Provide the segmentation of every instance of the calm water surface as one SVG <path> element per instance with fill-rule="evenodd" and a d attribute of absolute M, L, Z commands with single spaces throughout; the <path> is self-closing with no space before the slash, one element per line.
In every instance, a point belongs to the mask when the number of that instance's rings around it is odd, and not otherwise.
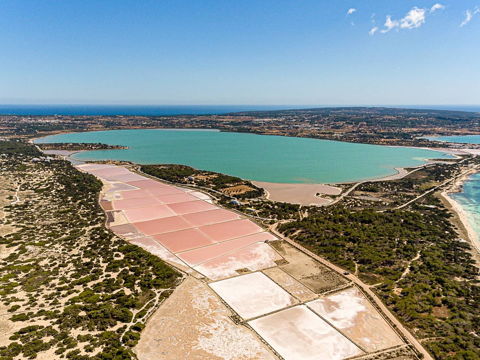
<path fill-rule="evenodd" d="M 480 144 L 480 135 L 467 135 L 465 136 L 448 136 L 432 137 L 428 137 L 429 139 L 434 140 L 441 141 L 458 143 L 473 144 Z"/>
<path fill-rule="evenodd" d="M 63 134 L 42 138 L 41 142 L 97 142 L 129 146 L 127 150 L 112 150 L 83 152 L 75 155 L 76 160 L 124 160 L 142 164 L 163 163 L 185 164 L 196 168 L 229 174 L 252 180 L 282 183 L 331 183 L 355 181 L 386 176 L 396 173 L 395 167 L 409 167 L 421 165 L 427 158 L 446 158 L 450 156 L 439 152 L 421 149 L 390 147 L 301 138 L 270 136 L 202 130 L 148 130 L 119 130 Z"/>
<path fill-rule="evenodd" d="M 463 188 L 461 192 L 450 195 L 454 199 L 460 204 L 467 214 L 469 222 L 472 228 L 476 233 L 476 241 L 480 243 L 480 173 L 477 173 L 468 178 L 468 180 L 463 184 Z M 441 141 L 472 144 L 480 144 L 480 135 L 470 135 L 466 136 L 447 136 L 433 138 Z"/>
<path fill-rule="evenodd" d="M 480 173 L 477 173 L 468 178 L 468 179 L 463 185 L 462 191 L 458 193 L 451 194 L 451 197 L 455 200 L 460 204 L 467 214 L 469 223 L 476 234 L 476 241 L 480 243 Z"/>

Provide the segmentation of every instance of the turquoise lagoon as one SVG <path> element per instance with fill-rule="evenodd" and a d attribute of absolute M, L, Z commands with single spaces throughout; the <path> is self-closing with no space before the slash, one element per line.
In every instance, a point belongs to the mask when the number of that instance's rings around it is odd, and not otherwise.
<path fill-rule="evenodd" d="M 480 144 L 480 135 L 465 135 L 463 136 L 445 136 L 431 137 L 427 137 L 428 139 L 433 140 L 448 142 L 460 143 L 471 144 Z"/>
<path fill-rule="evenodd" d="M 395 168 L 417 166 L 425 163 L 426 159 L 435 158 L 449 158 L 450 156 L 440 152 L 423 149 L 371 145 L 303 138 L 258 135 L 243 133 L 220 132 L 215 130 L 187 130 L 143 129 L 141 130 L 120 130 L 59 134 L 38 139 L 37 142 L 69 142 L 102 143 L 129 146 L 124 150 L 107 150 L 82 152 L 74 155 L 76 160 L 124 160 L 142 164 L 164 163 L 189 165 L 201 169 L 224 173 L 251 180 L 281 183 L 335 183 L 356 181 L 387 176 L 397 173 Z"/>

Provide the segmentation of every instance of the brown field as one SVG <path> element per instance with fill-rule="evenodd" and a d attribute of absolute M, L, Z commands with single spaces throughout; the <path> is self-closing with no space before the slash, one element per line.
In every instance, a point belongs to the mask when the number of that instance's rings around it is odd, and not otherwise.
<path fill-rule="evenodd" d="M 270 243 L 288 263 L 288 264 L 278 266 L 285 272 L 290 275 L 315 293 L 319 294 L 342 286 L 347 284 L 346 280 L 336 273 L 330 270 L 310 257 L 296 249 L 284 241 L 273 241 L 268 243 Z"/>
<path fill-rule="evenodd" d="M 271 279 L 300 301 L 308 301 L 316 298 L 316 294 L 282 270 L 282 269 L 276 267 L 263 270 L 264 275 L 265 274 Z"/>
<path fill-rule="evenodd" d="M 234 186 L 227 188 L 223 189 L 222 192 L 229 196 L 234 195 L 238 195 L 242 194 L 255 190 L 255 189 L 249 186 L 245 185 L 236 185 L 238 186 Z"/>

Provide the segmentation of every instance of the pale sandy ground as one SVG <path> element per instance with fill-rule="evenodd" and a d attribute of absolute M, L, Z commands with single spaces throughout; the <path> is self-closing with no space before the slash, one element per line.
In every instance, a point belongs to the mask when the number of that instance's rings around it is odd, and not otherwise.
<path fill-rule="evenodd" d="M 212 289 L 233 309 L 244 319 L 248 319 L 256 317 L 293 305 L 297 302 L 291 295 L 271 280 L 261 272 L 253 273 L 215 282 L 209 284 Z"/>
<path fill-rule="evenodd" d="M 300 301 L 306 301 L 314 299 L 316 296 L 316 294 L 298 281 L 278 267 L 267 269 L 262 271 L 265 274 L 283 288 Z"/>
<path fill-rule="evenodd" d="M 332 324 L 357 344 L 363 347 L 367 352 L 373 352 L 404 344 L 398 336 L 357 288 L 353 287 L 310 302 L 307 306 Z"/>
<path fill-rule="evenodd" d="M 138 356 L 139 360 L 178 360 L 182 359 L 195 360 L 254 360 L 272 360 L 276 358 L 254 334 L 245 327 L 235 325 L 228 316 L 232 315 L 207 285 L 201 281 L 188 277 L 161 306 L 148 321 L 135 351 Z"/>
<path fill-rule="evenodd" d="M 310 310 L 305 305 L 301 305 L 278 312 L 272 314 L 249 322 L 249 324 L 256 331 L 286 360 L 339 360 L 364 353 L 354 344 L 338 332 Z"/>
<path fill-rule="evenodd" d="M 289 184 L 277 183 L 261 182 L 253 181 L 252 183 L 257 186 L 264 188 L 267 192 L 267 198 L 274 201 L 286 202 L 291 203 L 305 205 L 323 205 L 327 204 L 331 201 L 325 198 L 317 197 L 316 194 L 319 193 L 323 195 L 338 195 L 342 192 L 340 188 L 328 185 L 320 184 L 301 184 L 287 183 Z"/>
<path fill-rule="evenodd" d="M 327 205 L 333 201 L 327 197 L 340 195 L 342 189 L 335 186 L 323 184 L 307 184 L 285 183 L 276 183 L 252 181 L 253 184 L 266 190 L 268 199 L 275 201 L 304 205 Z M 424 149 L 439 151 L 453 155 L 463 155 L 467 154 L 476 155 L 480 155 L 480 150 L 476 149 L 455 149 L 443 148 L 439 149 L 431 148 Z M 378 178 L 367 179 L 369 181 L 382 181 L 397 180 L 402 178 L 410 173 L 404 168 L 395 168 L 396 173 L 394 174 Z M 439 161 L 429 161 L 425 164 L 423 164 L 417 167 L 422 167 L 430 163 Z M 356 184 L 358 181 L 348 182 L 345 184 Z M 316 196 L 317 192 L 321 196 Z"/>

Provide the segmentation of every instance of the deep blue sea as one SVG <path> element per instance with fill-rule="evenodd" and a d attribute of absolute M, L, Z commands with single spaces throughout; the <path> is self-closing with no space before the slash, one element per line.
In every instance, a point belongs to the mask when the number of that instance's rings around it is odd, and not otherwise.
<path fill-rule="evenodd" d="M 335 107 L 335 105 L 0 105 L 0 114 L 19 115 L 127 115 L 131 116 L 138 115 L 154 116 L 169 115 L 179 115 L 190 114 L 194 115 L 211 114 L 220 114 L 233 112 L 252 111 L 295 109 L 323 107 Z M 384 107 L 390 107 L 420 109 L 445 110 L 480 112 L 480 105 L 408 105 L 381 105 Z"/>

